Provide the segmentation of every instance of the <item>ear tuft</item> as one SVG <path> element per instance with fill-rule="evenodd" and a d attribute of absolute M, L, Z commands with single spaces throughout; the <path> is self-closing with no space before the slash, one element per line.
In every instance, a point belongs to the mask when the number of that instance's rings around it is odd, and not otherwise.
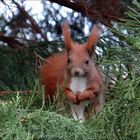
<path fill-rule="evenodd" d="M 87 49 L 90 54 L 93 52 L 91 51 L 94 51 L 98 41 L 100 37 L 101 29 L 100 30 L 99 26 L 95 25 L 92 30 L 88 39 L 86 46 Z"/>
<path fill-rule="evenodd" d="M 71 43 L 71 31 L 69 26 L 67 22 L 64 22 L 61 27 L 62 27 L 62 32 L 64 37 L 64 41 L 68 52 L 70 50 L 72 46 Z"/>

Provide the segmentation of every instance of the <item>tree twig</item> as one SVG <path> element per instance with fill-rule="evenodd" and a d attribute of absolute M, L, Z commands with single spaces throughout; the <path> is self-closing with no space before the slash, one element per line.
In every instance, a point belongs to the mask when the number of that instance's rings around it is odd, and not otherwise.
<path fill-rule="evenodd" d="M 34 31 L 40 34 L 41 34 L 41 35 L 44 39 L 45 41 L 49 41 L 48 40 L 47 36 L 43 33 L 41 29 L 36 22 L 33 17 L 29 15 L 27 11 L 26 12 L 25 8 L 20 6 L 19 3 L 14 0 L 11 1 L 16 5 L 19 10 L 24 16 L 25 17 L 30 20 L 32 27 L 33 30 L 34 28 Z"/>
<path fill-rule="evenodd" d="M 17 39 L 11 36 L 5 36 L 1 31 L 0 33 L 0 41 L 2 41 L 6 43 L 14 49 L 18 49 L 22 47 L 20 46 L 24 46 L 24 44 L 20 42 L 17 40 L 15 40 Z"/>
<path fill-rule="evenodd" d="M 8 94 L 18 94 L 16 93 L 23 94 L 30 94 L 34 92 L 30 90 L 24 91 L 12 91 L 8 90 L 10 91 L 0 91 L 0 96 L 2 96 Z"/>
<path fill-rule="evenodd" d="M 86 16 L 95 21 L 99 21 L 108 26 L 111 26 L 111 20 L 119 21 L 125 15 L 123 14 L 127 9 L 127 8 L 123 3 L 123 2 L 119 0 L 115 1 L 111 0 L 107 1 L 95 0 L 91 0 L 90 3 L 86 1 L 76 0 L 78 1 L 62 0 L 51 0 L 49 1 L 54 2 L 63 6 L 65 6 L 74 10 L 75 11 L 82 13 L 85 17 Z"/>

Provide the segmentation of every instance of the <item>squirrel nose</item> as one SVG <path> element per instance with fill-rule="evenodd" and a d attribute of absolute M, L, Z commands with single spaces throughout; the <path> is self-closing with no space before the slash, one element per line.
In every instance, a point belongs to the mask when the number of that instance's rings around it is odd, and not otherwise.
<path fill-rule="evenodd" d="M 79 73 L 79 71 L 75 71 L 74 75 L 75 73 L 75 76 L 79 76 L 80 71 Z"/>

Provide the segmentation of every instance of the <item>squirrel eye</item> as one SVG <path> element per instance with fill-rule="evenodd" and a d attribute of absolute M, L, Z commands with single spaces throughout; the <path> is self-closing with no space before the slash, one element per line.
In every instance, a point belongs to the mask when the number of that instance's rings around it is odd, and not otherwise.
<path fill-rule="evenodd" d="M 69 65 L 71 63 L 71 59 L 69 57 L 67 61 L 68 63 Z"/>
<path fill-rule="evenodd" d="M 89 60 L 85 60 L 87 61 L 84 63 L 88 64 L 89 62 Z"/>

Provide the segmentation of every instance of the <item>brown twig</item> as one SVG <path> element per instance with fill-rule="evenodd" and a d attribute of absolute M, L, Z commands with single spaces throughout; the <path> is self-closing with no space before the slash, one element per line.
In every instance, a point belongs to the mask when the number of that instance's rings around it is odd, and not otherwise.
<path fill-rule="evenodd" d="M 47 36 L 43 33 L 41 29 L 36 22 L 33 17 L 29 15 L 27 11 L 26 11 L 24 7 L 20 6 L 19 3 L 14 0 L 11 1 L 16 5 L 19 10 L 24 16 L 25 18 L 29 19 L 30 23 L 31 21 L 32 28 L 35 32 L 40 34 L 44 39 L 45 41 L 49 41 L 48 40 Z"/>
<path fill-rule="evenodd" d="M 34 92 L 30 90 L 26 90 L 28 91 L 0 91 L 0 96 L 8 94 L 18 94 L 16 93 L 23 94 L 30 94 Z"/>
<path fill-rule="evenodd" d="M 49 1 L 54 2 L 63 6 L 69 7 L 70 8 L 76 11 L 81 13 L 85 16 L 86 16 L 95 21 L 99 21 L 108 26 L 111 26 L 111 20 L 120 21 L 118 20 L 124 16 L 124 12 L 126 11 L 126 7 L 123 3 L 123 2 L 119 0 L 115 1 L 111 0 L 107 1 L 97 0 L 92 0 L 89 2 L 88 2 L 84 0 L 83 1 L 79 0 L 74 1 L 66 0 L 51 0 Z"/>
<path fill-rule="evenodd" d="M 22 47 L 23 46 L 25 45 L 17 40 L 15 40 L 17 39 L 11 36 L 5 36 L 1 31 L 0 33 L 0 41 L 2 41 L 8 44 L 11 48 L 16 49 L 18 49 Z"/>

